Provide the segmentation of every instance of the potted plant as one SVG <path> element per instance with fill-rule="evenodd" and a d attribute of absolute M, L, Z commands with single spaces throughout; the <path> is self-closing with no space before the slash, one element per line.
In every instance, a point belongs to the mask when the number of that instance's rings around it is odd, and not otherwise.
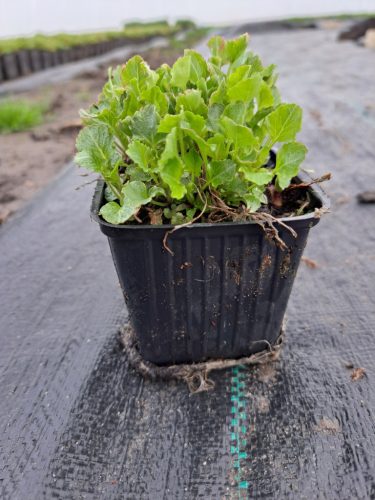
<path fill-rule="evenodd" d="M 78 137 L 76 163 L 100 174 L 92 205 L 92 216 L 108 239 L 141 354 L 145 360 L 160 364 L 195 362 L 216 358 L 235 358 L 252 354 L 273 345 L 278 338 L 291 288 L 310 228 L 318 222 L 317 209 L 321 212 L 327 202 L 320 188 L 305 179 L 299 171 L 306 154 L 306 147 L 295 140 L 301 126 L 302 112 L 299 106 L 282 102 L 276 87 L 275 65 L 264 67 L 258 56 L 247 50 L 248 38 L 244 35 L 234 40 L 226 41 L 216 35 L 208 43 L 212 55 L 207 61 L 197 52 L 189 50 L 170 67 L 165 64 L 153 72 L 139 55 L 112 71 L 97 104 L 81 114 L 85 125 Z"/>

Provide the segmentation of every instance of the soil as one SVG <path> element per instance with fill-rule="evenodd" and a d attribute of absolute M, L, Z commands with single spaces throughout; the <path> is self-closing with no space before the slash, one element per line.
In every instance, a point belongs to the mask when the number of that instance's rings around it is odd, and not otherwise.
<path fill-rule="evenodd" d="M 78 110 L 86 107 L 96 100 L 99 93 L 107 78 L 107 66 L 115 65 L 125 62 L 122 60 L 113 60 L 108 64 L 102 66 L 97 71 L 83 72 L 75 78 L 70 81 L 43 87 L 19 94 L 14 98 L 48 103 L 48 111 L 43 124 L 29 131 L 0 135 L 0 224 L 16 211 L 38 191 L 49 183 L 73 156 L 75 151 L 75 140 L 80 127 L 80 122 Z M 141 54 L 149 62 L 150 66 L 154 68 L 165 62 L 171 64 L 180 54 L 179 50 L 168 48 L 153 48 Z"/>

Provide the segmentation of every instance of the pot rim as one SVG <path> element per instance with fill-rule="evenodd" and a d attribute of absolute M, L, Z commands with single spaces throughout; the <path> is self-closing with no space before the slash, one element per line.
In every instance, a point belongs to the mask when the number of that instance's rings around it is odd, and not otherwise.
<path fill-rule="evenodd" d="M 103 179 L 98 179 L 95 189 L 90 211 L 91 219 L 98 223 L 102 226 L 106 226 L 110 228 L 133 230 L 160 229 L 170 230 L 176 227 L 176 225 L 170 224 L 160 224 L 156 225 L 146 224 L 113 224 L 106 221 L 99 215 L 105 182 Z M 254 221 L 250 220 L 248 221 L 234 221 L 215 223 L 201 222 L 203 223 L 193 223 L 183 227 L 192 231 L 195 228 L 203 228 L 233 226 L 252 226 L 258 223 Z M 320 204 L 319 210 L 329 210 L 330 206 L 330 201 L 328 196 L 322 187 L 318 183 L 309 187 L 309 191 Z M 317 219 L 317 215 L 313 211 L 306 214 L 298 216 L 276 218 L 281 222 L 285 223 L 297 221 L 307 221 L 311 219 Z M 312 178 L 303 168 L 296 177 L 303 182 L 310 182 Z"/>

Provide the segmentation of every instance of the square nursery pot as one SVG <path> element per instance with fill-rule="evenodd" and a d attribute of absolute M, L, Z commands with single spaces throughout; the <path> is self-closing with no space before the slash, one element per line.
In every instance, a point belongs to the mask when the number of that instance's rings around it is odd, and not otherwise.
<path fill-rule="evenodd" d="M 35 72 L 39 71 L 43 68 L 41 52 L 38 50 L 34 49 L 29 51 L 29 55 L 31 67 L 32 71 Z"/>
<path fill-rule="evenodd" d="M 5 80 L 9 80 L 14 79 L 20 76 L 17 54 L 16 52 L 11 52 L 13 53 L 8 53 L 1 55 L 1 60 L 3 71 L 4 78 Z"/>
<path fill-rule="evenodd" d="M 60 64 L 65 64 L 69 62 L 70 60 L 69 49 L 62 49 L 58 52 L 60 52 Z"/>
<path fill-rule="evenodd" d="M 267 239 L 263 229 L 255 222 L 217 223 L 196 223 L 176 231 L 168 237 L 168 245 L 174 253 L 174 257 L 163 247 L 163 239 L 167 231 L 174 226 L 158 226 L 134 224 L 116 225 L 105 222 L 98 214 L 104 200 L 104 181 L 98 181 L 91 208 L 91 216 L 100 226 L 101 231 L 108 237 L 112 255 L 129 313 L 129 319 L 137 338 L 140 352 L 144 359 L 160 365 L 204 361 L 208 359 L 243 357 L 261 351 L 275 344 L 279 335 L 294 280 L 310 229 L 318 223 L 319 219 L 314 212 L 299 216 L 280 219 L 296 231 L 296 238 L 286 229 L 279 225 L 279 234 L 288 247 L 284 251 Z M 328 200 L 319 186 L 310 187 L 310 194 L 316 208 L 328 208 Z"/>
<path fill-rule="evenodd" d="M 41 51 L 41 57 L 43 70 L 49 68 L 53 66 L 52 55 L 53 54 L 49 51 Z"/>
<path fill-rule="evenodd" d="M 0 55 L 0 82 L 4 81 L 5 80 L 5 76 L 3 68 L 2 57 L 1 53 Z"/>
<path fill-rule="evenodd" d="M 55 66 L 60 65 L 61 63 L 61 61 L 59 51 L 55 51 L 51 53 L 52 65 Z"/>
<path fill-rule="evenodd" d="M 17 56 L 19 68 L 20 76 L 24 76 L 30 74 L 32 71 L 31 61 L 29 51 L 25 50 L 22 50 L 17 52 Z"/>

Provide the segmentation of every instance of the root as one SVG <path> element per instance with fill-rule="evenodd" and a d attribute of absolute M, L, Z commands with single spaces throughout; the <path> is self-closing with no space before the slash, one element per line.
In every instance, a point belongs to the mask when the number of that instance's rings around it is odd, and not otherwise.
<path fill-rule="evenodd" d="M 241 365 L 263 365 L 277 360 L 280 355 L 285 332 L 285 324 L 283 324 L 279 336 L 273 346 L 266 340 L 253 341 L 251 345 L 261 343 L 265 346 L 264 350 L 246 357 L 234 359 L 217 359 L 199 363 L 159 366 L 143 359 L 138 349 L 137 342 L 134 331 L 128 323 L 120 330 L 120 341 L 128 358 L 129 362 L 140 374 L 153 380 L 161 379 L 166 380 L 176 379 L 185 381 L 191 393 L 195 394 L 213 389 L 215 385 L 214 381 L 209 378 L 210 371 L 219 370 Z"/>
<path fill-rule="evenodd" d="M 310 187 L 311 185 L 321 183 L 327 181 L 331 179 L 331 173 L 327 173 L 322 176 L 318 178 L 310 180 L 312 181 L 306 182 L 305 182 L 297 184 L 290 184 L 286 189 L 286 191 L 295 189 L 304 188 Z"/>
<path fill-rule="evenodd" d="M 286 244 L 280 237 L 279 232 L 275 226 L 275 222 L 276 223 L 288 230 L 293 237 L 296 238 L 297 234 L 294 229 L 289 226 L 283 222 L 279 219 L 267 213 L 262 213 L 255 212 L 250 214 L 252 219 L 259 225 L 261 226 L 267 237 L 277 245 L 281 250 L 285 250 L 288 248 Z"/>

